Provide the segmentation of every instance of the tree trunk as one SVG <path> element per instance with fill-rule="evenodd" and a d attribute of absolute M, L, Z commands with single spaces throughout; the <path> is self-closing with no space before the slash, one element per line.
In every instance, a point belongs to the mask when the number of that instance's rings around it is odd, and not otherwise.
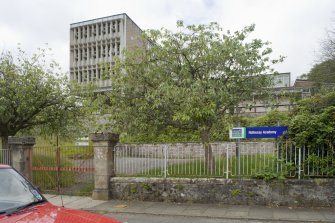
<path fill-rule="evenodd" d="M 201 134 L 201 138 L 202 142 L 205 152 L 205 165 L 207 169 L 207 174 L 213 174 L 215 169 L 215 161 L 213 155 L 211 146 L 209 138 L 209 130 L 204 130 L 199 134 Z"/>
<path fill-rule="evenodd" d="M 2 145 L 1 149 L 6 150 L 4 149 L 9 149 L 8 146 L 8 136 L 1 136 L 1 141 Z"/>

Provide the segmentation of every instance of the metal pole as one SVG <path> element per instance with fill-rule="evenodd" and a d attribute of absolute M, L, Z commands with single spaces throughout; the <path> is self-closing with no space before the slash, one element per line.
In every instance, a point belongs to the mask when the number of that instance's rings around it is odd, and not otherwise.
<path fill-rule="evenodd" d="M 301 149 L 299 146 L 298 153 L 299 153 L 298 156 L 298 172 L 299 170 L 298 175 L 298 179 L 301 179 Z"/>
<path fill-rule="evenodd" d="M 227 146 L 226 149 L 226 179 L 230 178 L 229 177 L 229 148 L 228 147 L 230 146 Z"/>
<path fill-rule="evenodd" d="M 240 139 L 237 139 L 236 150 L 237 155 L 238 169 L 238 177 L 240 177 L 241 168 L 240 157 Z"/>
<path fill-rule="evenodd" d="M 167 145 L 165 145 L 164 148 L 164 178 L 168 177 L 167 176 Z"/>
<path fill-rule="evenodd" d="M 241 167 L 240 164 L 240 139 L 237 139 L 236 149 L 236 153 L 238 162 L 238 177 L 240 178 Z M 239 119 L 240 108 L 237 107 L 237 127 L 240 127 L 240 117 Z"/>

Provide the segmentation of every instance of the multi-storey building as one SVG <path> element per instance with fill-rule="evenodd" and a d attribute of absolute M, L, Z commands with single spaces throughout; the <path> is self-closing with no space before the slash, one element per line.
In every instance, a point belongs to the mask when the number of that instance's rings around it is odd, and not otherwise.
<path fill-rule="evenodd" d="M 276 109 L 280 111 L 287 112 L 291 111 L 295 105 L 295 102 L 291 99 L 294 97 L 301 98 L 301 89 L 299 88 L 291 87 L 291 75 L 288 71 L 287 73 L 278 73 L 273 75 L 273 80 L 271 88 L 271 98 L 264 98 L 263 96 L 256 93 L 251 95 L 249 100 L 239 103 L 238 109 L 240 114 L 246 116 L 259 116 L 264 114 L 274 109 Z"/>
<path fill-rule="evenodd" d="M 140 44 L 139 35 L 140 37 L 142 31 L 130 18 L 126 13 L 96 19 L 70 24 L 70 79 L 84 85 L 89 82 L 93 81 L 99 87 L 101 91 L 108 90 L 111 84 L 110 80 L 103 77 L 104 68 L 113 66 L 113 58 L 120 55 L 123 49 L 131 49 Z"/>

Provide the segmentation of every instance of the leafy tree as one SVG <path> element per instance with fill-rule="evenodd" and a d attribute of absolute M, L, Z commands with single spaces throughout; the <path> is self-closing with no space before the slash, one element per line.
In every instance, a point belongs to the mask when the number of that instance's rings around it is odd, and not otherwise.
<path fill-rule="evenodd" d="M 330 59 L 314 65 L 313 67 L 307 75 L 307 79 L 313 81 L 317 84 L 331 83 L 335 84 L 335 59 Z"/>
<path fill-rule="evenodd" d="M 308 74 L 306 75 L 307 79 L 316 82 L 318 86 L 318 84 L 331 83 L 335 84 L 335 28 L 334 23 L 331 29 L 330 29 L 326 31 L 326 35 L 322 42 L 321 43 L 321 48 L 319 58 L 318 57 L 319 62 L 315 64 Z"/>
<path fill-rule="evenodd" d="M 252 121 L 252 125 L 255 126 L 273 126 L 282 125 L 287 126 L 289 123 L 289 115 L 287 112 L 283 112 L 276 110 L 271 110 L 262 116 L 255 118 Z"/>
<path fill-rule="evenodd" d="M 325 144 L 329 146 L 329 148 L 334 148 L 335 142 L 335 91 L 332 92 L 322 93 L 314 96 L 300 101 L 295 109 L 294 114 L 289 126 L 289 131 L 290 137 L 300 145 L 305 145 L 307 144 L 312 146 L 318 145 Z"/>
<path fill-rule="evenodd" d="M 0 70 L 1 74 L 0 81 L 0 135 L 2 143 L 2 148 L 8 148 L 8 136 L 14 136 L 20 132 L 35 129 L 35 132 L 43 134 L 50 134 L 55 133 L 58 135 L 66 135 L 70 132 L 75 132 L 78 127 L 81 123 L 80 121 L 85 113 L 83 109 L 83 101 L 78 97 L 72 94 L 68 80 L 59 73 L 59 65 L 54 61 L 49 59 L 46 49 L 39 49 L 37 53 L 29 56 L 19 48 L 16 58 L 12 52 L 3 52 L 0 56 Z M 66 127 L 71 126 L 71 128 Z"/>
<path fill-rule="evenodd" d="M 150 30 L 145 33 L 143 41 L 150 40 L 150 47 L 143 47 L 127 52 L 115 63 L 114 72 L 111 76 L 112 82 L 112 89 L 109 93 L 111 104 L 110 108 L 113 130 L 123 133 L 151 132 L 158 135 L 169 127 L 196 132 L 205 149 L 206 165 L 209 171 L 213 170 L 212 150 L 210 144 L 212 132 L 217 125 L 224 126 L 225 117 L 241 102 L 249 98 L 253 91 L 263 92 L 271 82 L 269 76 L 264 74 L 272 73 L 270 66 L 275 63 L 279 62 L 282 58 L 271 60 L 269 56 L 272 51 L 268 43 L 258 39 L 248 40 L 248 35 L 254 31 L 255 25 L 248 26 L 240 31 L 223 33 L 223 29 L 215 22 L 208 25 L 195 25 L 185 26 L 181 20 L 177 24 L 178 32 L 173 32 L 165 29 L 157 30 Z M 227 131 L 222 127 L 220 131 Z"/>

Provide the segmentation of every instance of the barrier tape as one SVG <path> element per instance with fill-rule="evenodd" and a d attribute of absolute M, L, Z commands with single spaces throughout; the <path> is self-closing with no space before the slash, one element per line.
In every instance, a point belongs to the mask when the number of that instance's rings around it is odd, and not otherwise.
<path fill-rule="evenodd" d="M 74 172 L 94 172 L 95 170 L 95 168 L 88 168 L 72 167 L 59 167 L 61 168 L 54 167 L 43 166 L 39 167 L 32 167 L 32 170 L 43 171 L 59 171 L 57 170 L 61 171 Z"/>

